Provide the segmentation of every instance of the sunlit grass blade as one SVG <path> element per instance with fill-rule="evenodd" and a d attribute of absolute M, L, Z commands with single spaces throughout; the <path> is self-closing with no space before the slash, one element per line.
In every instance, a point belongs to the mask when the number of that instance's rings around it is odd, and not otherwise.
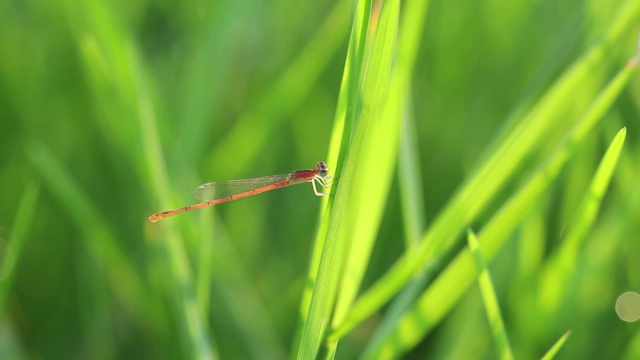
<path fill-rule="evenodd" d="M 600 42 L 594 45 L 553 85 L 506 139 L 452 199 L 438 216 L 423 238 L 416 250 L 402 256 L 389 271 L 358 299 L 345 320 L 337 326 L 330 336 L 333 340 L 339 338 L 372 313 L 377 310 L 409 282 L 414 275 L 426 266 L 430 265 L 441 254 L 453 246 L 459 235 L 478 215 L 482 213 L 510 178 L 511 179 L 527 157 L 532 155 L 533 151 L 546 146 L 546 137 L 558 129 L 558 122 L 573 103 L 573 99 L 583 83 L 594 80 L 592 75 L 602 68 L 606 62 L 606 49 L 610 48 L 627 31 L 635 25 L 634 21 L 640 12 L 640 3 L 630 1 L 618 11 L 618 15 Z"/>
<path fill-rule="evenodd" d="M 396 34 L 399 16 L 399 2 L 394 6 L 383 6 L 376 32 L 372 53 L 362 91 L 361 111 L 355 131 L 362 130 L 363 134 L 356 132 L 355 136 L 363 136 L 362 145 L 358 153 L 352 152 L 355 148 L 350 146 L 346 164 L 355 160 L 357 170 L 352 174 L 354 187 L 350 191 L 351 210 L 347 213 L 347 226 L 342 228 L 342 241 L 347 244 L 344 271 L 344 275 L 340 281 L 337 301 L 334 311 L 332 324 L 341 322 L 358 292 L 365 272 L 382 217 L 395 167 L 401 126 L 401 112 L 404 96 L 403 88 L 406 83 L 405 78 L 399 75 L 399 59 L 395 58 L 396 44 Z M 365 128 L 359 128 L 359 122 L 365 122 Z"/>
<path fill-rule="evenodd" d="M 388 100 L 388 116 L 400 118 L 401 123 L 398 165 L 398 174 L 406 247 L 409 249 L 418 244 L 425 227 L 426 217 L 423 203 L 422 184 L 420 169 L 419 152 L 415 119 L 411 110 L 413 104 L 411 100 L 412 76 L 420 39 L 428 12 L 430 1 L 419 1 L 403 4 L 400 22 L 398 45 L 398 57 L 394 69 L 390 94 Z M 392 303 L 371 338 L 361 357 L 365 358 L 370 357 L 370 353 L 389 333 L 402 314 L 420 292 L 428 278 L 423 275 L 412 280 L 409 284 Z M 393 113 L 394 108 L 398 113 Z"/>
<path fill-rule="evenodd" d="M 371 160 L 365 168 L 377 169 L 384 180 L 391 169 L 377 166 L 385 164 L 394 165 L 396 163 L 385 159 L 396 154 L 396 149 L 400 136 L 401 124 L 409 122 L 408 116 L 410 102 L 409 98 L 412 79 L 413 67 L 419 46 L 419 41 L 423 28 L 429 1 L 408 3 L 403 10 L 398 39 L 397 55 L 392 72 L 389 90 L 383 115 L 389 125 L 385 127 L 379 125 L 371 138 L 378 136 L 378 140 L 372 141 L 373 146 L 368 152 Z M 345 271 L 350 276 L 343 280 L 334 316 L 332 327 L 340 323 L 347 314 L 360 286 L 361 282 L 377 230 L 378 216 L 368 207 L 361 210 L 362 217 L 354 220 L 357 224 L 362 224 L 360 230 L 353 235 L 355 239 L 348 253 Z M 415 147 L 411 141 L 401 142 L 406 146 L 413 146 L 413 150 L 409 148 L 403 158 L 412 162 L 404 162 L 404 171 L 410 172 L 402 178 L 409 181 L 405 199 L 412 199 L 411 207 L 419 206 L 420 196 L 415 195 L 419 185 L 415 182 L 416 168 Z M 407 216 L 413 215 L 413 221 L 410 225 L 415 232 L 415 243 L 424 226 L 424 220 L 419 214 L 425 211 L 417 211 L 407 210 Z M 381 183 L 378 189 L 372 188 L 368 193 L 379 192 L 389 186 Z M 404 138 L 416 135 L 405 128 Z M 389 139 L 396 139 L 397 142 L 382 146 Z M 409 290 L 409 299 L 414 297 L 410 294 L 416 292 L 420 284 L 416 284 L 416 291 Z M 413 152 L 414 157 L 410 159 L 409 152 Z M 395 151 L 388 151 L 391 147 Z M 329 341 L 336 341 L 335 337 Z"/>
<path fill-rule="evenodd" d="M 478 281 L 484 305 L 489 321 L 489 323 L 497 350 L 499 358 L 503 360 L 513 359 L 513 355 L 509 343 L 501 313 L 500 307 L 486 261 L 482 253 L 476 234 L 469 230 L 467 238 L 470 253 L 474 257 L 478 273 Z"/>
<path fill-rule="evenodd" d="M 575 283 L 570 280 L 575 275 L 582 256 L 580 250 L 587 238 L 589 230 L 593 227 L 607 188 L 611 180 L 626 137 L 626 128 L 622 128 L 611 143 L 600 164 L 589 186 L 582 199 L 581 203 L 565 238 L 559 248 L 552 256 L 543 269 L 540 278 L 540 305 L 545 314 L 558 312 L 560 306 L 574 289 L 569 284 Z"/>
<path fill-rule="evenodd" d="M 541 359 L 542 360 L 552 360 L 555 356 L 560 350 L 563 346 L 568 338 L 571 334 L 571 329 L 564 334 L 564 335 L 560 337 L 556 343 L 547 351 Z"/>
<path fill-rule="evenodd" d="M 39 194 L 39 185 L 34 182 L 29 182 L 24 190 L 14 219 L 9 238 L 0 260 L 0 318 L 4 318 L 4 313 L 7 300 L 13 289 L 14 279 L 21 260 L 24 245 L 29 233 L 29 228 L 34 220 Z"/>
<path fill-rule="evenodd" d="M 575 128 L 565 139 L 552 157 L 529 180 L 491 219 L 483 228 L 479 235 L 483 240 L 484 254 L 488 262 L 492 260 L 527 213 L 540 202 L 541 197 L 557 177 L 566 163 L 573 155 L 625 86 L 633 73 L 633 68 L 626 67 L 617 75 L 601 93 Z M 457 256 L 420 297 L 412 308 L 405 314 L 397 325 L 397 329 L 372 353 L 374 358 L 394 358 L 411 348 L 442 320 L 471 284 L 475 273 L 474 263 L 466 248 Z"/>
<path fill-rule="evenodd" d="M 366 34 L 369 27 L 371 0 L 362 0 L 357 2 L 355 10 L 348 49 L 340 88 L 327 160 L 328 165 L 335 164 L 334 177 L 334 184 L 330 192 L 331 196 L 325 199 L 323 208 L 320 212 L 319 227 L 316 233 L 307 276 L 308 280 L 303 292 L 300 309 L 300 317 L 292 345 L 291 356 L 296 356 L 303 330 L 307 320 L 309 308 L 318 273 L 318 269 L 324 246 L 336 192 L 337 186 L 353 129 L 354 117 L 359 94 L 361 77 L 364 70 L 364 54 L 366 42 Z"/>
<path fill-rule="evenodd" d="M 398 176 L 400 184 L 402 206 L 403 210 L 403 221 L 405 236 L 405 242 L 408 249 L 418 244 L 420 238 L 420 234 L 424 232 L 426 217 L 423 205 L 420 201 L 423 197 L 421 190 L 421 183 L 419 171 L 417 142 L 413 139 L 415 135 L 413 120 L 408 114 L 404 114 L 399 153 Z M 365 350 L 362 355 L 363 359 L 372 358 L 375 350 L 393 330 L 398 320 L 423 289 L 428 279 L 428 275 L 423 273 L 411 281 L 391 303 L 370 339 Z"/>
<path fill-rule="evenodd" d="M 384 6 L 376 34 L 376 42 L 372 56 L 376 56 L 378 35 L 389 31 L 387 27 L 394 29 L 400 27 L 396 45 L 390 43 L 390 51 L 398 48 L 390 76 L 388 92 L 382 111 L 381 121 L 375 124 L 371 131 L 370 149 L 364 151 L 362 169 L 371 169 L 369 174 L 364 170 L 360 170 L 357 175 L 364 171 L 364 176 L 359 177 L 360 188 L 370 187 L 362 192 L 369 201 L 363 201 L 364 206 L 355 212 L 358 216 L 351 220 L 357 225 L 350 237 L 354 239 L 347 253 L 344 273 L 350 275 L 343 277 L 332 323 L 332 327 L 343 321 L 358 291 L 367 266 L 386 200 L 386 195 L 377 195 L 387 193 L 395 164 L 403 118 L 408 110 L 409 92 L 415 59 L 419 45 L 419 41 L 427 11 L 428 2 L 416 2 L 407 7 L 402 14 L 402 22 L 387 24 L 388 19 L 399 21 L 400 13 L 385 13 Z M 363 103 L 366 107 L 368 86 L 372 85 L 366 82 L 363 91 Z M 369 71 L 376 69 L 370 64 Z M 374 65 L 375 58 L 371 58 Z"/>
<path fill-rule="evenodd" d="M 386 196 L 392 173 L 394 156 L 387 156 L 377 161 L 372 157 L 379 155 L 381 151 L 394 151 L 397 140 L 391 134 L 390 138 L 380 139 L 380 129 L 392 130 L 400 125 L 392 119 L 381 119 L 389 84 L 392 61 L 394 57 L 399 6 L 399 1 L 388 1 L 383 4 L 365 80 L 364 79 L 359 110 L 356 114 L 356 123 L 340 178 L 327 234 L 320 261 L 318 275 L 310 305 L 309 316 L 303 330 L 298 358 L 308 359 L 316 356 L 335 302 L 336 292 L 343 269 L 343 259 L 344 251 L 352 246 L 351 241 L 357 239 L 359 231 L 369 231 L 371 226 L 377 224 Z M 366 211 L 373 216 L 372 224 L 360 216 Z M 373 154 L 370 152 L 375 145 L 381 146 Z M 329 350 L 330 354 L 336 347 L 333 343 Z M 374 177 L 377 181 L 370 181 Z"/>
<path fill-rule="evenodd" d="M 405 234 L 405 239 L 406 247 L 410 248 L 418 244 L 426 226 L 426 217 L 424 205 L 420 200 L 424 198 L 422 188 L 423 188 L 422 179 L 420 172 L 419 152 L 415 126 L 415 117 L 406 113 L 408 109 L 405 101 L 405 109 L 402 115 L 403 128 L 401 134 L 398 164 L 398 174 L 400 193 L 403 211 L 403 226 Z"/>

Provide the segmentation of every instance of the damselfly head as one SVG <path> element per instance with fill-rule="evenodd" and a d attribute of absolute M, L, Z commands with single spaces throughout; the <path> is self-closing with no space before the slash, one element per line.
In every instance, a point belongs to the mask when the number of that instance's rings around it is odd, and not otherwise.
<path fill-rule="evenodd" d="M 324 161 L 318 161 L 316 165 L 318 173 L 322 175 L 326 175 L 328 173 L 328 169 Z"/>

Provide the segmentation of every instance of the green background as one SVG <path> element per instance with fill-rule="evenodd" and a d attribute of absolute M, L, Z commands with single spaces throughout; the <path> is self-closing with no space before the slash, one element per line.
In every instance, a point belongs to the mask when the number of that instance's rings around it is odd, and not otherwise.
<path fill-rule="evenodd" d="M 306 184 L 153 223 L 146 221 L 151 213 L 192 203 L 191 192 L 200 183 L 283 173 L 311 167 L 327 158 L 354 11 L 350 1 L 137 1 L 6 0 L 0 4 L 0 252 L 2 256 L 0 358 L 172 358 L 216 356 L 223 358 L 285 358 L 296 354 L 302 292 L 305 286 L 322 202 Z M 640 356 L 639 323 L 623 323 L 615 314 L 614 301 L 625 290 L 640 292 L 640 81 L 635 75 L 521 223 L 489 266 L 515 358 L 540 358 L 567 329 L 573 332 L 557 357 L 602 359 Z M 421 192 L 412 193 L 424 209 L 421 222 L 428 227 L 462 184 L 466 183 L 527 109 L 612 27 L 627 1 L 430 1 L 413 69 L 408 106 L 416 145 L 412 170 Z M 585 75 L 570 105 L 554 115 L 562 119 L 476 218 L 465 226 L 480 231 L 498 209 L 551 157 L 552 150 L 635 51 L 640 15 L 633 15 L 636 25 L 605 49 L 603 65 Z M 472 286 L 450 313 L 416 345 L 395 352 L 411 358 L 497 358 L 477 286 Z M 627 129 L 626 141 L 599 212 L 569 260 L 571 272 L 561 292 L 561 306 L 545 308 L 545 287 L 535 280 L 548 264 L 563 263 L 556 254 L 607 147 L 622 127 Z M 398 172 L 391 181 L 379 229 L 361 290 L 367 289 L 404 253 L 409 237 L 400 186 L 407 173 Z M 364 352 L 386 311 L 384 307 L 340 340 L 336 358 L 352 358 Z M 467 243 L 461 235 L 450 252 L 443 252 L 438 272 Z"/>

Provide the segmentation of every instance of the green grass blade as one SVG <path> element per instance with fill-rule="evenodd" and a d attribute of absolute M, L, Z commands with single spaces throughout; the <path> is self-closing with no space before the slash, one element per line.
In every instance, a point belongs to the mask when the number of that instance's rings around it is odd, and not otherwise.
<path fill-rule="evenodd" d="M 571 332 L 569 329 L 564 335 L 560 337 L 556 343 L 547 351 L 541 359 L 542 360 L 552 360 L 562 347 L 565 343 L 568 338 L 571 334 Z"/>
<path fill-rule="evenodd" d="M 607 188 L 611 180 L 619 158 L 626 136 L 626 128 L 622 128 L 611 143 L 598 167 L 589 187 L 584 195 L 580 205 L 565 238 L 560 247 L 551 257 L 542 270 L 540 278 L 540 305 L 545 312 L 554 313 L 558 311 L 561 304 L 566 301 L 567 294 L 572 292 L 572 287 L 566 284 L 572 284 L 571 278 L 576 275 L 577 268 L 582 256 L 580 250 L 587 239 L 588 232 L 593 227 Z"/>
<path fill-rule="evenodd" d="M 376 36 L 372 54 L 362 92 L 362 112 L 358 122 L 366 122 L 366 128 L 361 128 L 363 135 L 356 132 L 355 136 L 366 136 L 362 142 L 362 148 L 352 153 L 354 148 L 350 146 L 347 163 L 355 157 L 357 169 L 352 175 L 354 186 L 351 191 L 351 205 L 347 217 L 347 226 L 343 228 L 342 241 L 350 247 L 346 250 L 345 275 L 341 280 L 338 298 L 332 322 L 341 322 L 357 293 L 368 262 L 385 206 L 394 170 L 401 126 L 400 117 L 403 94 L 401 88 L 405 83 L 404 78 L 398 75 L 399 67 L 392 67 L 396 46 L 396 36 L 399 14 L 399 2 L 387 6 L 383 6 L 379 24 L 376 30 Z"/>
<path fill-rule="evenodd" d="M 470 229 L 467 236 L 470 254 L 474 257 L 478 272 L 478 281 L 485 308 L 489 321 L 489 323 L 497 350 L 499 358 L 505 360 L 513 359 L 513 356 L 506 332 L 498 301 L 488 268 L 487 263 L 482 253 L 477 236 Z"/>
<path fill-rule="evenodd" d="M 408 249 L 418 244 L 421 234 L 424 230 L 426 217 L 423 205 L 419 200 L 423 198 L 421 190 L 417 148 L 417 143 L 413 139 L 415 135 L 413 120 L 405 114 L 403 121 L 403 128 L 401 137 L 398 168 L 403 215 L 404 227 L 406 241 L 405 242 Z M 428 278 L 425 274 L 421 274 L 409 283 L 393 301 L 385 312 L 383 318 L 370 339 L 361 357 L 365 359 L 372 358 L 375 351 L 394 328 L 398 320 L 423 289 Z"/>
<path fill-rule="evenodd" d="M 13 289 L 14 280 L 16 272 L 21 260 L 23 248 L 28 235 L 29 228 L 33 221 L 39 195 L 39 185 L 34 182 L 29 182 L 22 195 L 11 230 L 11 232 L 8 243 L 4 251 L 0 266 L 0 298 L 0 318 L 4 318 L 4 313 L 7 300 Z"/>
<path fill-rule="evenodd" d="M 364 153 L 368 155 L 364 159 L 369 161 L 362 168 L 373 170 L 371 176 L 361 177 L 361 183 L 376 185 L 363 192 L 367 196 L 388 191 L 391 174 L 395 161 L 399 141 L 402 119 L 405 114 L 412 74 L 420 36 L 427 10 L 428 2 L 419 2 L 409 6 L 404 10 L 401 25 L 397 24 L 384 25 L 385 13 L 382 14 L 378 32 L 388 32 L 383 26 L 390 26 L 394 29 L 398 26 L 402 26 L 398 38 L 397 55 L 391 74 L 388 94 L 383 111 L 382 120 L 371 132 L 371 148 Z M 333 321 L 334 326 L 343 320 L 357 293 L 368 262 L 374 239 L 377 233 L 377 224 L 381 221 L 382 211 L 387 196 L 380 196 L 378 202 L 370 202 L 365 204 L 358 213 L 359 217 L 352 219 L 359 227 L 354 232 L 352 237 L 356 240 L 352 243 L 346 263 L 345 273 L 350 275 L 342 281 Z M 392 19 L 397 19 L 399 15 L 395 10 L 391 15 Z M 362 101 L 366 101 L 366 82 Z M 375 177 L 376 181 L 366 181 Z"/>
<path fill-rule="evenodd" d="M 393 151 L 395 146 L 387 147 L 398 139 L 380 139 L 380 130 L 399 126 L 392 121 L 382 119 L 386 94 L 388 90 L 392 60 L 394 56 L 399 5 L 398 1 L 384 2 L 362 91 L 361 105 L 354 131 L 339 182 L 326 239 L 320 262 L 317 280 L 310 304 L 309 316 L 304 328 L 298 355 L 299 359 L 308 359 L 316 356 L 335 301 L 336 291 L 342 268 L 343 249 L 348 248 L 351 239 L 355 239 L 359 231 L 369 231 L 368 227 L 377 224 L 378 220 L 364 228 L 355 221 L 364 210 L 370 211 L 374 218 L 380 214 L 388 190 L 383 187 L 390 185 L 393 156 L 380 159 L 378 165 L 383 169 L 381 174 L 370 150 L 376 145 L 381 146 L 375 153 L 382 151 Z M 380 182 L 368 181 L 376 177 Z"/>
<path fill-rule="evenodd" d="M 398 45 L 398 58 L 394 70 L 390 95 L 388 101 L 390 110 L 397 109 L 397 113 L 389 112 L 388 116 L 400 118 L 402 123 L 400 137 L 398 167 L 398 177 L 400 185 L 401 205 L 403 209 L 403 221 L 406 247 L 411 248 L 419 243 L 421 235 L 424 231 L 426 218 L 423 202 L 422 185 L 419 161 L 417 134 L 415 119 L 411 113 L 412 104 L 411 99 L 412 76 L 420 39 L 428 12 L 430 1 L 418 1 L 404 4 L 401 15 Z M 371 357 L 371 353 L 389 333 L 401 315 L 422 290 L 427 279 L 427 276 L 419 276 L 410 283 L 392 303 L 372 337 L 361 357 L 366 358 Z"/>
<path fill-rule="evenodd" d="M 341 172 L 341 166 L 344 162 L 352 132 L 356 105 L 359 93 L 361 76 L 363 71 L 366 34 L 368 29 L 371 9 L 371 0 L 357 1 L 345 65 L 340 88 L 327 160 L 328 165 L 336 164 L 333 175 L 336 180 L 330 192 L 331 196 L 325 200 L 323 208 L 320 212 L 319 228 L 316 234 L 307 277 L 308 279 L 302 295 L 300 310 L 300 317 L 292 346 L 296 349 L 290 352 L 292 356 L 296 356 L 304 326 L 307 320 L 309 308 L 318 273 L 318 269 L 324 246 L 338 183 Z"/>
<path fill-rule="evenodd" d="M 405 234 L 406 247 L 410 248 L 418 244 L 426 226 L 426 218 L 424 205 L 420 200 L 424 198 L 422 189 L 423 187 L 420 171 L 420 165 L 416 133 L 415 120 L 412 116 L 408 115 L 405 110 L 402 121 L 403 125 L 400 144 L 398 166 L 398 174 L 400 193 L 403 211 L 403 226 Z"/>
<path fill-rule="evenodd" d="M 557 129 L 556 121 L 567 111 L 572 99 L 585 81 L 593 78 L 589 76 L 604 66 L 606 50 L 634 25 L 634 20 L 640 13 L 640 3 L 630 1 L 620 9 L 617 17 L 601 41 L 597 43 L 559 79 L 489 159 L 452 199 L 434 222 L 415 251 L 406 254 L 396 262 L 390 270 L 357 300 L 347 318 L 330 334 L 333 339 L 341 337 L 358 323 L 378 309 L 410 281 L 414 274 L 435 260 L 438 255 L 453 246 L 457 237 L 485 208 L 533 151 L 546 145 L 545 137 Z"/>
<path fill-rule="evenodd" d="M 633 73 L 633 68 L 626 67 L 615 77 L 592 105 L 580 122 L 566 138 L 553 156 L 492 218 L 483 228 L 480 234 L 486 259 L 490 262 L 502 247 L 528 211 L 539 202 L 542 195 L 557 177 L 565 164 L 573 155 L 625 86 Z M 471 284 L 475 273 L 473 260 L 467 250 L 463 250 L 435 280 L 431 286 L 422 294 L 415 304 L 403 317 L 398 324 L 396 329 L 373 353 L 375 358 L 397 357 L 412 347 L 444 317 Z"/>

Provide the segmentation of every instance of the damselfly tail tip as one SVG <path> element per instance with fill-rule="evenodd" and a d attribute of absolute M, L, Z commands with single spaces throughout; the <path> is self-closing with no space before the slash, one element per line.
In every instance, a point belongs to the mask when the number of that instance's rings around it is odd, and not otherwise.
<path fill-rule="evenodd" d="M 160 220 L 161 218 L 158 214 L 154 214 L 152 215 L 147 219 L 152 222 L 156 222 Z"/>

